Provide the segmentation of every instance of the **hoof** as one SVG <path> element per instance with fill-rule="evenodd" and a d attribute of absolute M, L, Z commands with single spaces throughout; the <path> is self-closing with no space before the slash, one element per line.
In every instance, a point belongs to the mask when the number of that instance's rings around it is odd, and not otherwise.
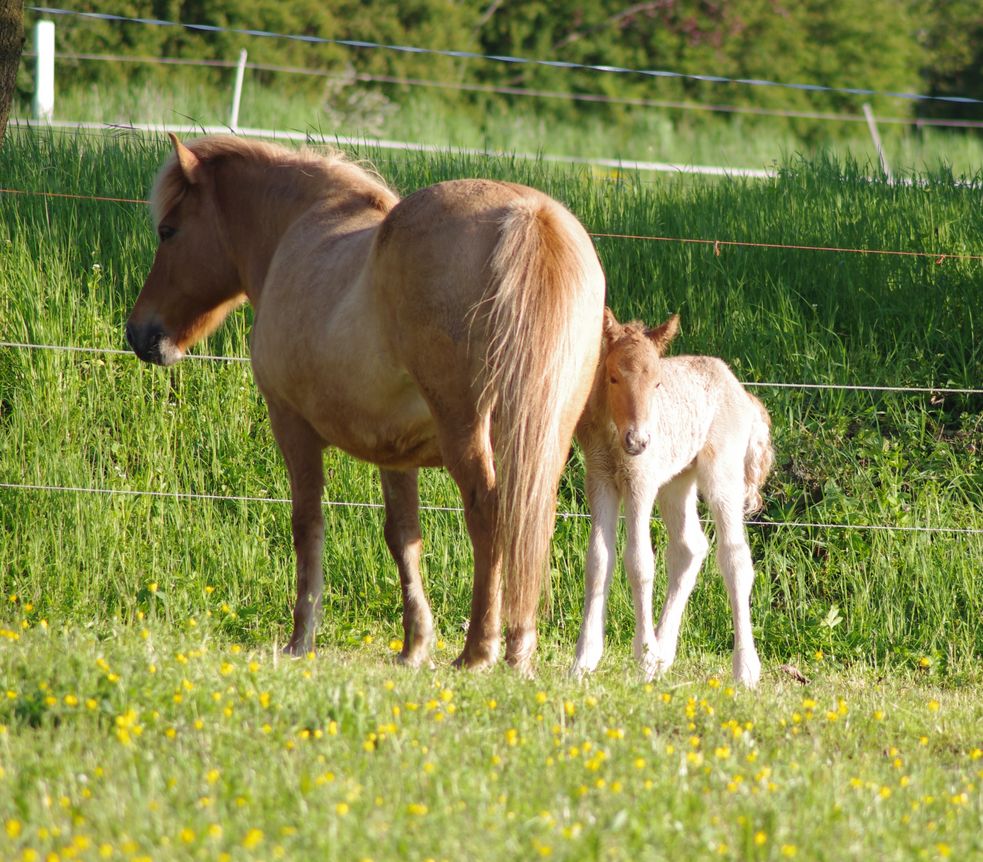
<path fill-rule="evenodd" d="M 302 658 L 315 652 L 313 644 L 296 643 L 290 642 L 281 651 L 284 656 L 296 658 Z"/>
<path fill-rule="evenodd" d="M 497 662 L 497 649 L 485 648 L 472 649 L 466 644 L 464 650 L 452 663 L 453 667 L 460 669 L 479 670 L 492 667 Z"/>
<path fill-rule="evenodd" d="M 418 651 L 409 654 L 401 653 L 395 657 L 396 663 L 406 668 L 413 669 L 418 669 L 425 666 L 430 669 L 436 668 L 434 663 L 427 651 Z"/>
<path fill-rule="evenodd" d="M 514 661 L 509 661 L 508 664 L 520 678 L 530 680 L 535 677 L 535 671 L 534 664 L 531 657 L 527 656 Z"/>
<path fill-rule="evenodd" d="M 734 652 L 733 663 L 733 676 L 737 682 L 749 689 L 755 689 L 760 681 L 761 669 L 760 659 L 753 650 Z"/>
<path fill-rule="evenodd" d="M 576 659 L 568 671 L 568 675 L 571 679 L 579 681 L 583 679 L 593 672 L 594 668 L 590 667 L 587 664 L 583 663 Z"/>
<path fill-rule="evenodd" d="M 400 664 L 409 668 L 417 668 L 425 666 L 435 667 L 431 657 L 431 651 L 435 638 L 432 628 L 423 633 L 412 636 L 404 635 L 402 650 L 395 660 Z"/>
<path fill-rule="evenodd" d="M 641 655 L 637 659 L 642 673 L 646 682 L 649 682 L 658 677 L 663 675 L 669 669 L 673 663 L 674 657 L 660 653 L 657 648 L 650 648 L 644 650 Z"/>

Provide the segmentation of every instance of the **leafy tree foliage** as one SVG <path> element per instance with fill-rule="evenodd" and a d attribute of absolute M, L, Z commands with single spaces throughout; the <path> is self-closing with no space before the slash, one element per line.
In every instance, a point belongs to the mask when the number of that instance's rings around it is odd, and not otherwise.
<path fill-rule="evenodd" d="M 904 92 L 983 96 L 983 8 L 978 0 L 952 0 L 943 4 L 920 0 L 774 0 L 542 0 L 300 0 L 118 0 L 111 11 L 123 15 L 294 34 L 547 59 L 714 76 Z M 768 86 L 748 86 L 688 78 L 596 73 L 549 67 L 256 37 L 247 35 L 64 17 L 57 20 L 60 51 L 235 60 L 241 47 L 247 47 L 251 62 L 454 82 L 490 84 L 663 100 L 681 100 L 804 111 L 858 111 L 864 95 Z M 177 72 L 171 66 L 79 62 L 77 76 L 106 84 L 150 76 L 163 80 Z M 917 112 L 951 116 L 974 111 L 978 106 L 882 98 L 873 104 L 878 111 L 897 116 Z M 322 85 L 303 78 L 268 72 L 265 77 L 289 94 L 293 88 Z M 106 11 L 105 2 L 78 0 L 77 10 Z M 536 110 L 575 111 L 577 106 L 559 101 Z"/>

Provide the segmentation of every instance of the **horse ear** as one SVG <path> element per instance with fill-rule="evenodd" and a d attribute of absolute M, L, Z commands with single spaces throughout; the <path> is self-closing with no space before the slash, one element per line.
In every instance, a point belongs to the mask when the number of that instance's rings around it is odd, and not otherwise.
<path fill-rule="evenodd" d="M 620 325 L 609 307 L 605 307 L 603 317 L 603 323 L 602 334 L 605 341 L 610 341 L 615 335 L 620 327 Z"/>
<path fill-rule="evenodd" d="M 646 330 L 646 335 L 655 345 L 660 355 L 664 352 L 668 345 L 677 334 L 679 329 L 679 315 L 675 314 L 665 322 L 657 327 Z"/>
<path fill-rule="evenodd" d="M 187 147 L 172 133 L 168 133 L 174 147 L 178 163 L 185 179 L 190 185 L 196 184 L 200 178 L 201 162 L 197 156 Z"/>

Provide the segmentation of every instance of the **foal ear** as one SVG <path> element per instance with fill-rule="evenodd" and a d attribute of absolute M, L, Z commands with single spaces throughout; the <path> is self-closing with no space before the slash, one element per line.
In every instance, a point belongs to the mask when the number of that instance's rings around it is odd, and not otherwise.
<path fill-rule="evenodd" d="M 168 134 L 174 147 L 178 163 L 185 179 L 190 185 L 196 184 L 200 178 L 201 162 L 197 156 L 177 138 L 174 134 L 169 132 Z"/>
<path fill-rule="evenodd" d="M 605 341 L 610 341 L 617 333 L 621 328 L 611 309 L 605 306 L 603 317 L 603 323 L 602 334 Z"/>
<path fill-rule="evenodd" d="M 668 345 L 677 334 L 679 329 L 679 315 L 675 314 L 665 322 L 657 327 L 646 330 L 646 335 L 655 345 L 660 355 L 664 352 Z"/>

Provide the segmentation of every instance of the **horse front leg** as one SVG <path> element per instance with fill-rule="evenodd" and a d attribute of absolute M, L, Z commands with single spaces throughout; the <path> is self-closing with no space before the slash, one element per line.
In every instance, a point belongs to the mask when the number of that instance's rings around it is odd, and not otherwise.
<path fill-rule="evenodd" d="M 324 538 L 324 522 L 321 501 L 324 479 L 322 454 L 324 442 L 305 420 L 295 413 L 270 402 L 269 409 L 274 435 L 286 463 L 290 479 L 292 502 L 292 532 L 296 558 L 297 596 L 293 612 L 293 632 L 283 652 L 297 656 L 313 651 L 315 630 L 320 614 L 323 585 L 322 555 Z"/>
<path fill-rule="evenodd" d="M 419 520 L 418 470 L 400 471 L 379 469 L 386 509 L 386 518 L 384 532 L 386 542 L 398 569 L 403 601 L 403 644 L 399 660 L 410 667 L 418 667 L 428 661 L 434 633 L 432 613 L 426 597 L 420 572 L 422 541 Z"/>
<path fill-rule="evenodd" d="M 591 519 L 591 525 L 587 556 L 585 563 L 585 598 L 582 624 L 576 647 L 575 659 L 570 671 L 571 675 L 578 678 L 595 670 L 603 651 L 606 604 L 615 564 L 616 552 L 617 520 L 620 501 L 616 488 L 609 480 L 592 477 L 588 464 L 587 488 Z"/>

